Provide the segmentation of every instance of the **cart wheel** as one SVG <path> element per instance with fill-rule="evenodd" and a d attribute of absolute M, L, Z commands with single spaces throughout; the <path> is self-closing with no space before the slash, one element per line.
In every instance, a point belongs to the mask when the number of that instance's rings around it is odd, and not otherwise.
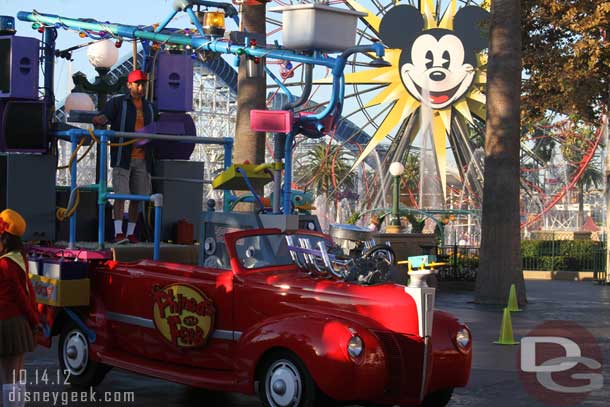
<path fill-rule="evenodd" d="M 269 407 L 313 407 L 317 406 L 318 390 L 311 376 L 301 361 L 297 358 L 288 352 L 278 352 L 269 357 L 263 365 L 259 378 L 259 395 L 264 406 Z"/>
<path fill-rule="evenodd" d="M 421 405 L 421 407 L 442 407 L 446 406 L 449 402 L 452 396 L 453 388 L 448 388 L 450 389 L 445 389 L 441 390 L 428 394 Z"/>
<path fill-rule="evenodd" d="M 74 322 L 70 322 L 63 327 L 60 337 L 58 352 L 59 363 L 66 381 L 75 387 L 88 387 L 98 385 L 103 379 L 111 367 L 94 361 L 89 358 L 90 345 L 86 335 Z"/>

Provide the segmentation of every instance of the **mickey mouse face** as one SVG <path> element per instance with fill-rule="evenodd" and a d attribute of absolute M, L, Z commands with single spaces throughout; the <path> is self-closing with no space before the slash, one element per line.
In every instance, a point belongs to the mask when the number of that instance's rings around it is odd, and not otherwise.
<path fill-rule="evenodd" d="M 486 32 L 481 24 L 489 18 L 489 13 L 479 7 L 469 6 L 462 8 L 454 18 L 454 31 L 438 28 L 423 30 L 424 20 L 419 10 L 409 5 L 402 5 L 392 8 L 382 19 L 380 27 L 380 37 L 388 47 L 402 49 L 399 70 L 403 84 L 410 94 L 422 103 L 436 109 L 442 109 L 450 105 L 466 93 L 474 80 L 476 60 L 476 53 L 487 46 Z"/>
<path fill-rule="evenodd" d="M 464 94 L 473 82 L 475 72 L 473 65 L 464 61 L 465 53 L 464 47 L 460 39 L 447 30 L 429 30 L 416 39 L 410 53 L 410 59 L 413 63 L 404 63 L 400 68 L 401 76 L 403 83 L 410 93 L 423 103 L 427 104 L 436 109 L 441 109 L 449 105 Z"/>

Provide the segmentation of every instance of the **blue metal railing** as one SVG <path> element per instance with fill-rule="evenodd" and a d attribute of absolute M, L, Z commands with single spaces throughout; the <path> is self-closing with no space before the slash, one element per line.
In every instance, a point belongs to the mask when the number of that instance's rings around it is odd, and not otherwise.
<path fill-rule="evenodd" d="M 109 140 L 118 138 L 171 140 L 177 142 L 203 144 L 222 144 L 225 148 L 225 169 L 231 164 L 231 158 L 233 142 L 232 138 L 219 138 L 176 136 L 140 133 L 119 132 L 110 130 L 97 130 L 93 132 L 103 147 L 100 151 L 99 183 L 92 186 L 98 188 L 98 248 L 103 250 L 105 239 L 105 204 L 110 199 L 119 199 L 123 200 L 153 202 L 155 206 L 155 220 L 153 260 L 159 260 L 160 254 L 160 240 L 163 199 L 160 194 L 146 195 L 116 194 L 108 192 L 107 179 L 107 145 Z M 70 140 L 72 147 L 73 157 L 79 141 L 84 137 L 90 137 L 89 131 L 80 129 L 69 129 L 71 130 L 54 132 L 52 136 Z M 74 249 L 76 240 L 76 211 L 70 218 L 70 226 L 69 247 Z M 78 187 L 76 182 L 77 178 L 77 164 L 74 158 L 71 164 L 71 193 L 75 192 Z M 225 195 L 225 206 L 229 196 Z"/>

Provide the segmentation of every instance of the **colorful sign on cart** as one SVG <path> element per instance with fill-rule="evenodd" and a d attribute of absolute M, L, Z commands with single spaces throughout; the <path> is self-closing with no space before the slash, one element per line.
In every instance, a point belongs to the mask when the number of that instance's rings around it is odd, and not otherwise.
<path fill-rule="evenodd" d="M 55 279 L 33 274 L 29 274 L 36 296 L 36 301 L 39 303 L 54 306 L 88 306 L 90 302 L 90 280 L 86 278 L 85 279 L 65 280 Z"/>

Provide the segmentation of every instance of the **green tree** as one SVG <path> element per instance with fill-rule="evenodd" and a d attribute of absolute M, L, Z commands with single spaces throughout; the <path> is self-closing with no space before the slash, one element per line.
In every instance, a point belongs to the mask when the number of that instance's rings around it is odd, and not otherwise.
<path fill-rule="evenodd" d="M 406 194 L 406 199 L 402 198 L 401 203 L 409 207 L 418 208 L 418 201 L 420 178 L 420 157 L 418 153 L 409 152 L 404 163 L 404 167 L 405 169 L 401 181 L 401 196 L 404 198 Z M 405 216 L 411 225 L 411 233 L 422 233 L 425 223 L 426 218 L 412 213 L 410 213 Z"/>
<path fill-rule="evenodd" d="M 401 195 L 406 193 L 407 197 L 407 206 L 414 207 L 418 207 L 417 198 L 420 181 L 420 164 L 419 155 L 411 152 L 407 155 L 404 165 L 404 172 L 401 181 L 401 190 L 404 191 Z"/>
<path fill-rule="evenodd" d="M 519 198 L 520 162 L 519 158 L 520 144 L 520 94 L 521 70 L 520 0 L 494 0 L 491 6 L 490 41 L 488 67 L 487 108 L 484 179 L 482 215 L 481 261 L 476 283 L 475 300 L 480 303 L 505 304 L 510 285 L 516 284 L 519 303 L 526 303 L 525 286 L 521 267 Z"/>
<path fill-rule="evenodd" d="M 610 30 L 610 0 L 572 0 L 568 1 L 546 0 L 521 0 L 521 5 L 523 48 L 523 67 L 525 71 L 522 92 L 522 109 L 524 121 L 534 123 L 543 119 L 549 110 L 574 117 L 579 120 L 592 121 L 598 119 L 601 112 L 600 105 L 606 104 L 609 99 L 608 71 L 610 66 Z"/>
<path fill-rule="evenodd" d="M 309 150 L 302 161 L 304 163 L 300 168 L 296 168 L 296 174 L 295 178 L 297 183 L 306 189 L 312 191 L 314 195 L 333 193 L 338 186 L 338 192 L 349 190 L 353 190 L 355 187 L 356 175 L 349 172 L 354 161 L 354 157 L 350 151 L 343 149 L 340 145 L 321 142 Z"/>

